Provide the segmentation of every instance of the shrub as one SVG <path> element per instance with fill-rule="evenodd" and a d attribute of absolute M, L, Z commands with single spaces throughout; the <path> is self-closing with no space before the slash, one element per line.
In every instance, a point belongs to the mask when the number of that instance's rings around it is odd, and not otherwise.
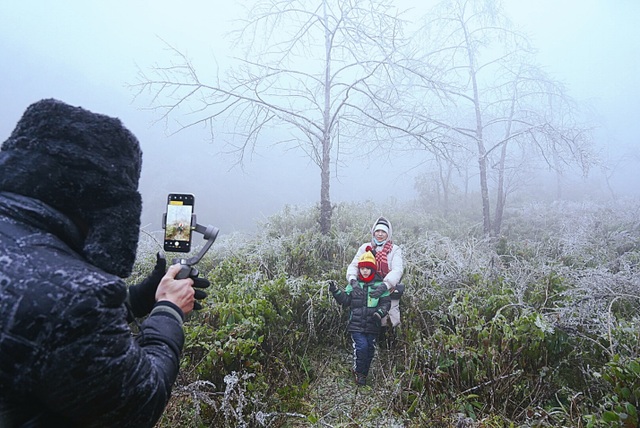
<path fill-rule="evenodd" d="M 288 207 L 260 226 L 260 236 L 222 236 L 197 267 L 212 283 L 204 310 L 191 316 L 185 327 L 187 339 L 179 382 L 160 426 L 267 426 L 368 425 L 375 418 L 408 426 L 629 426 L 637 425 L 640 343 L 638 329 L 640 234 L 632 201 L 608 205 L 568 203 L 528 204 L 507 213 L 503 236 L 496 240 L 480 237 L 473 218 L 439 217 L 438 213 L 393 204 L 353 203 L 335 205 L 332 233 L 323 237 L 317 230 L 317 209 Z M 344 282 L 345 270 L 359 245 L 370 238 L 370 225 L 378 215 L 388 215 L 394 226 L 394 239 L 404 250 L 406 291 L 401 301 L 403 325 L 393 332 L 394 348 L 378 350 L 376 382 L 363 398 L 356 389 L 344 387 L 341 358 L 350 356 L 345 328 L 347 313 L 335 305 L 326 289 L 326 280 Z M 150 244 L 147 253 L 141 252 L 131 281 L 143 277 L 153 263 L 157 246 Z M 357 414 L 350 411 L 354 403 L 367 407 Z"/>
<path fill-rule="evenodd" d="M 638 410 L 640 406 L 640 359 L 634 358 L 625 358 L 615 354 L 611 361 L 604 366 L 601 373 L 594 372 L 595 377 L 601 377 L 604 382 L 605 391 L 597 404 L 597 412 L 584 416 L 588 427 L 611 426 L 628 427 L 638 427 Z"/>

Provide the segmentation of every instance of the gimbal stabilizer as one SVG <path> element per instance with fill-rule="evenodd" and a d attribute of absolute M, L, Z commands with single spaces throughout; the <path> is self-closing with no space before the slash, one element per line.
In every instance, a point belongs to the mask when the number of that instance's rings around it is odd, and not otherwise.
<path fill-rule="evenodd" d="M 180 279 L 188 278 L 190 275 L 197 276 L 197 269 L 193 266 L 198 263 L 209 249 L 217 237 L 219 229 L 211 225 L 203 226 L 197 223 L 195 214 L 192 214 L 192 219 L 191 224 L 197 224 L 193 230 L 196 232 L 202 233 L 204 238 L 207 242 L 205 244 L 195 256 L 188 258 L 174 258 L 172 262 L 175 264 L 179 263 L 181 265 L 181 269 L 175 278 Z M 163 214 L 163 224 L 165 224 L 166 214 Z"/>

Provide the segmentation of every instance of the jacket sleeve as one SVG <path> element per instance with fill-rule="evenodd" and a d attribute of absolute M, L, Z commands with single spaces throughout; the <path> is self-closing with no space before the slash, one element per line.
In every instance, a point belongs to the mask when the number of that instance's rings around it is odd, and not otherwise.
<path fill-rule="evenodd" d="M 348 283 L 353 279 L 357 279 L 358 271 L 358 263 L 359 259 L 365 251 L 367 246 L 372 244 L 366 243 L 360 246 L 357 251 L 351 262 L 347 268 L 346 278 Z"/>
<path fill-rule="evenodd" d="M 67 343 L 56 344 L 47 358 L 46 370 L 43 374 L 41 399 L 47 408 L 54 409 L 79 426 L 90 427 L 153 427 L 163 413 L 179 370 L 179 360 L 184 342 L 180 308 L 167 302 L 158 302 L 146 320 L 142 323 L 138 337 L 134 338 L 126 321 L 126 310 L 123 303 L 117 307 L 98 306 L 85 308 L 72 306 L 69 310 L 77 312 L 84 309 L 86 313 L 67 313 L 65 319 L 71 320 L 67 325 L 73 332 L 68 331 L 60 337 Z"/>
<path fill-rule="evenodd" d="M 344 291 L 339 288 L 334 292 L 332 294 L 337 303 L 344 307 L 350 307 L 352 298 L 351 293 L 351 285 L 347 286 L 346 291 Z"/>
<path fill-rule="evenodd" d="M 390 265 L 390 270 L 383 280 L 386 285 L 388 289 L 394 289 L 400 281 L 403 275 L 404 271 L 404 267 L 402 250 L 398 245 L 394 245 L 392 250 L 388 261 Z"/>

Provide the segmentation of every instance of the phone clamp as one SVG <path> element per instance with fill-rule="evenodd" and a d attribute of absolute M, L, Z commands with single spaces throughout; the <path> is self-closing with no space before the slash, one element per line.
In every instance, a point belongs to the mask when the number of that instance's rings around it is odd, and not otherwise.
<path fill-rule="evenodd" d="M 196 223 L 196 215 L 192 213 L 192 224 L 197 224 L 193 227 L 193 231 L 203 234 L 203 238 L 207 241 L 205 244 L 195 256 L 188 258 L 173 258 L 173 265 L 178 263 L 182 266 L 180 272 L 176 275 L 175 279 L 183 279 L 187 278 L 191 275 L 195 276 L 199 273 L 193 266 L 199 262 L 209 249 L 216 239 L 219 232 L 219 229 L 211 225 L 205 226 Z"/>

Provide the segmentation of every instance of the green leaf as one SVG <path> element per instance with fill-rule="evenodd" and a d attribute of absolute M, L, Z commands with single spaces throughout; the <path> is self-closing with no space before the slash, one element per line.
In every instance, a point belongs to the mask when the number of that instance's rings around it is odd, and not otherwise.
<path fill-rule="evenodd" d="M 638 416 L 637 415 L 637 411 L 636 407 L 632 404 L 631 403 L 627 403 L 625 407 L 628 414 L 634 417 Z"/>
<path fill-rule="evenodd" d="M 620 419 L 618 414 L 614 412 L 610 411 L 605 411 L 603 414 L 603 420 L 607 422 L 612 422 L 619 421 Z"/>

